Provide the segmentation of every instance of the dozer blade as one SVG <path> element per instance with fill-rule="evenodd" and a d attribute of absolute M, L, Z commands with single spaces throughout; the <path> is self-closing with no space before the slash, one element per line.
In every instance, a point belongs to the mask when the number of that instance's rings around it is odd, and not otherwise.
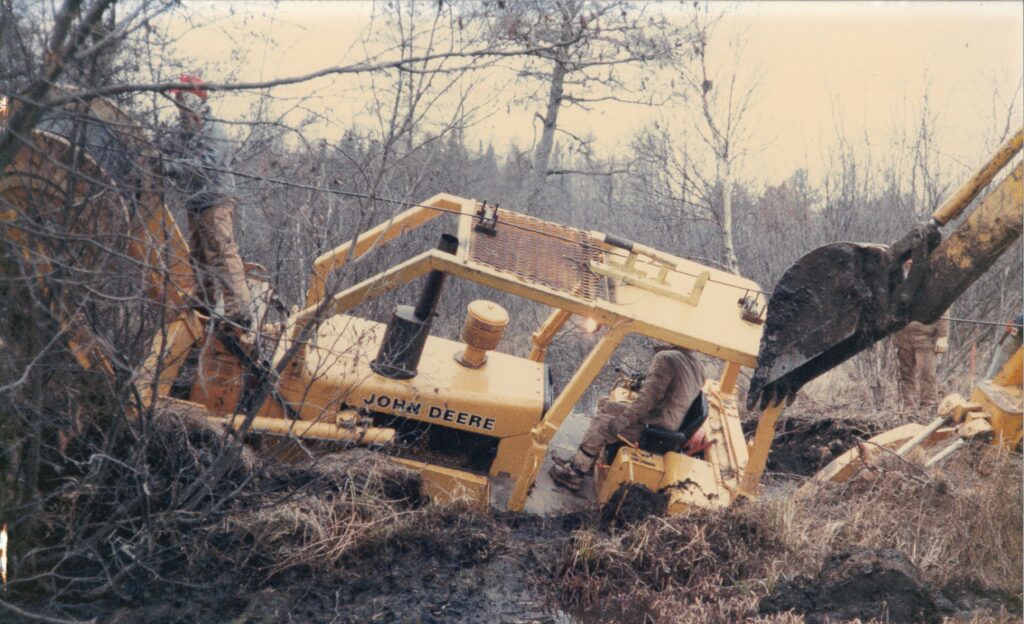
<path fill-rule="evenodd" d="M 802 257 L 783 274 L 771 297 L 756 370 L 748 393 L 748 408 L 760 404 L 761 409 L 783 400 L 790 401 L 803 385 L 888 334 L 892 323 L 890 312 L 891 272 L 894 264 L 887 246 L 841 242 L 818 247 Z"/>

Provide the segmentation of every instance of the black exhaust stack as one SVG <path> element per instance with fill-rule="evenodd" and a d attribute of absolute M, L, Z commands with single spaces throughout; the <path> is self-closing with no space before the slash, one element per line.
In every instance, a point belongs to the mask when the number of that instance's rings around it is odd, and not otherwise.
<path fill-rule="evenodd" d="M 370 365 L 371 370 L 380 375 L 394 379 L 409 379 L 417 375 L 417 369 L 446 276 L 444 272 L 434 270 L 428 275 L 426 284 L 415 307 L 407 305 L 398 305 L 387 327 L 376 358 Z M 437 249 L 453 255 L 458 247 L 458 238 L 450 234 L 443 234 Z"/>

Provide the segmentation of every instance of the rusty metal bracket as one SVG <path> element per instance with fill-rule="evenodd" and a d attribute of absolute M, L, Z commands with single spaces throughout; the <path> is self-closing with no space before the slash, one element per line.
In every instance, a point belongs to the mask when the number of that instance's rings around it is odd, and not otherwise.
<path fill-rule="evenodd" d="M 741 309 L 741 316 L 742 320 L 759 325 L 764 324 L 764 317 L 765 305 L 758 306 L 758 295 L 750 296 L 749 292 L 746 292 L 743 297 L 738 300 L 738 304 Z"/>

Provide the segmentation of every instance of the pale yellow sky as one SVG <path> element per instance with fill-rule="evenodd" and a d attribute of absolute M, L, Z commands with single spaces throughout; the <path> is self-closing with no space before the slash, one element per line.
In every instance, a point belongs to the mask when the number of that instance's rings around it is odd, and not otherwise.
<path fill-rule="evenodd" d="M 743 162 L 742 175 L 758 180 L 775 182 L 803 166 L 816 175 L 823 151 L 834 143 L 837 121 L 849 138 L 868 138 L 880 150 L 893 139 L 893 129 L 916 121 L 926 90 L 931 110 L 942 121 L 937 138 L 941 149 L 965 172 L 977 165 L 991 147 L 1002 103 L 992 101 L 996 89 L 1006 101 L 1017 95 L 1024 70 L 1024 4 L 1017 2 L 787 2 L 765 3 L 745 2 L 713 5 L 726 13 L 712 43 L 713 61 L 732 61 L 725 45 L 742 40 L 741 77 L 756 78 L 760 88 L 750 118 L 751 152 Z M 327 66 L 355 62 L 382 49 L 378 43 L 364 48 L 360 34 L 372 29 L 372 3 L 352 2 L 312 2 L 186 3 L 209 24 L 184 35 L 177 48 L 206 64 L 222 59 L 226 68 L 240 63 L 239 80 L 259 80 L 305 73 Z M 602 154 L 621 152 L 635 132 L 655 119 L 678 125 L 684 112 L 672 104 L 657 108 L 609 104 L 588 113 L 566 108 L 560 122 L 575 134 L 592 133 Z M 533 108 L 506 108 L 512 93 L 508 74 L 491 73 L 491 84 L 478 80 L 476 96 L 490 116 L 481 120 L 468 135 L 471 141 L 493 142 L 500 152 L 512 142 L 528 148 L 534 139 Z M 366 103 L 366 79 L 331 78 L 274 92 L 294 99 L 314 95 L 304 106 L 319 113 L 330 109 L 337 123 L 324 125 L 311 134 L 316 138 L 337 136 Z M 251 100 L 223 96 L 216 112 L 226 118 L 251 106 Z M 219 79 L 217 67 L 206 67 L 207 78 Z M 429 17 L 433 2 L 422 5 Z M 175 23 L 170 30 L 180 32 L 181 23 Z"/>

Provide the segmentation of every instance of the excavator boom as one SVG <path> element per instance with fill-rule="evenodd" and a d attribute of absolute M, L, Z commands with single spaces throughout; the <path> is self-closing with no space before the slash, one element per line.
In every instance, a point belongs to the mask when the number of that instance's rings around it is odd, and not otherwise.
<path fill-rule="evenodd" d="M 917 226 L 890 246 L 842 242 L 821 246 L 802 257 L 783 274 L 771 297 L 758 357 L 758 364 L 748 392 L 748 407 L 760 405 L 761 409 L 784 400 L 791 401 L 802 386 L 913 321 L 932 323 L 1022 235 L 1022 164 L 1018 164 L 979 204 L 968 218 L 944 241 L 938 228 L 956 217 L 1021 149 L 1023 129 L 1002 146 L 995 156 L 925 223 Z M 909 274 L 904 276 L 901 267 L 907 259 L 915 260 Z"/>

